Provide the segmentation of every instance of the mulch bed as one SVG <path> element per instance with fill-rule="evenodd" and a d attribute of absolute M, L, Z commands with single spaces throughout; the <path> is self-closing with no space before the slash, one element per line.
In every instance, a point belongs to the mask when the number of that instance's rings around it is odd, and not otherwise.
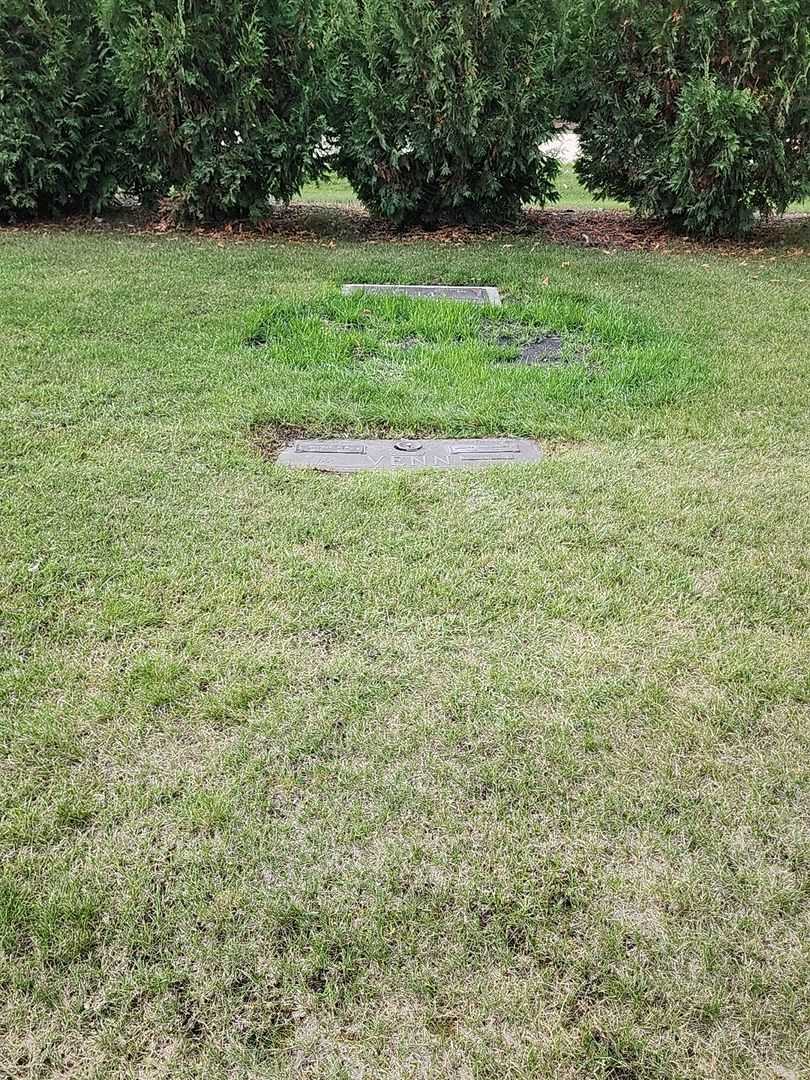
<path fill-rule="evenodd" d="M 639 217 L 627 211 L 613 210 L 529 211 L 528 216 L 546 241 L 596 248 L 608 251 L 634 251 L 716 253 L 747 256 L 763 254 L 767 248 L 788 246 L 791 254 L 810 254 L 810 214 L 790 214 L 758 226 L 750 238 L 743 241 L 726 240 L 711 242 L 695 240 L 676 233 L 659 222 Z"/>
<path fill-rule="evenodd" d="M 0 235 L 35 230 L 191 235 L 212 239 L 222 245 L 233 242 L 262 240 L 333 247 L 339 241 L 412 244 L 431 243 L 463 246 L 484 241 L 502 241 L 505 246 L 517 239 L 597 249 L 609 254 L 621 251 L 718 254 L 747 257 L 762 255 L 775 250 L 784 255 L 810 255 L 810 214 L 790 214 L 760 225 L 748 240 L 705 242 L 681 236 L 661 224 L 621 210 L 599 210 L 529 209 L 517 224 L 499 226 L 449 226 L 432 229 L 413 228 L 403 232 L 371 216 L 358 204 L 318 204 L 297 202 L 281 208 L 259 223 L 235 222 L 220 226 L 182 226 L 175 224 L 169 203 L 155 213 L 136 209 L 109 213 L 104 218 L 71 217 L 55 221 L 26 223 L 0 228 Z"/>

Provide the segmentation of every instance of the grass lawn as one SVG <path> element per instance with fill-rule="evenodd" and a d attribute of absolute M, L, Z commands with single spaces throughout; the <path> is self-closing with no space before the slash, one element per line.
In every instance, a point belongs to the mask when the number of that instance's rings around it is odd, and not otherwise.
<path fill-rule="evenodd" d="M 558 187 L 560 194 L 560 202 L 554 205 L 562 207 L 574 207 L 583 209 L 594 208 L 615 208 L 624 205 L 612 200 L 596 202 L 578 180 L 573 165 L 562 163 L 558 177 Z M 325 204 L 357 203 L 357 196 L 348 181 L 341 177 L 332 176 L 320 182 L 307 184 L 304 188 L 300 197 L 301 201 Z"/>
<path fill-rule="evenodd" d="M 341 177 L 331 175 L 321 181 L 306 184 L 301 193 L 300 197 L 301 201 L 328 204 L 335 204 L 354 203 L 358 202 L 357 195 L 347 180 Z"/>
<path fill-rule="evenodd" d="M 0 349 L 4 394 L 0 449 L 0 736 L 0 1073 L 15 1078 L 415 1078 L 637 1080 L 797 1080 L 810 1070 L 810 707 L 810 451 L 808 447 L 810 256 L 770 250 L 749 257 L 612 255 L 533 242 L 315 244 L 36 230 L 0 235 Z M 538 466 L 346 476 L 283 471 L 258 451 L 265 425 L 287 421 L 323 429 L 513 431 L 535 435 L 548 451 Z M 341 281 L 386 280 L 496 283 L 507 301 L 500 313 L 336 300 Z M 554 326 L 593 351 L 561 369 L 503 366 L 495 318 L 519 334 Z"/>
<path fill-rule="evenodd" d="M 613 200 L 596 201 L 581 184 L 571 164 L 562 164 L 558 176 L 557 184 L 560 195 L 559 202 L 553 205 L 560 208 L 594 209 L 619 208 L 626 205 Z M 300 197 L 301 201 L 326 204 L 357 203 L 357 196 L 347 180 L 337 177 L 332 177 L 321 182 L 309 184 L 305 186 Z M 802 202 L 791 207 L 792 211 L 810 212 L 810 197 Z"/>

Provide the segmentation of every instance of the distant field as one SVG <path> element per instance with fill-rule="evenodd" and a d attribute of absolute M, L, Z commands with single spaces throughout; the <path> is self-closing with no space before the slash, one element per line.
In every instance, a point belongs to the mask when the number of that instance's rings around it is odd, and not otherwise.
<path fill-rule="evenodd" d="M 566 164 L 561 167 L 558 184 L 560 195 L 560 201 L 557 205 L 564 207 L 590 208 L 599 207 L 618 207 L 624 204 L 613 201 L 597 202 L 579 182 L 572 165 Z M 358 197 L 347 180 L 337 177 L 331 177 L 324 182 L 306 185 L 300 197 L 302 201 L 327 204 L 334 204 L 356 202 Z"/>
<path fill-rule="evenodd" d="M 583 209 L 619 208 L 627 205 L 613 200 L 598 201 L 580 184 L 572 164 L 563 164 L 560 170 L 558 184 L 560 199 L 556 205 L 560 207 L 573 207 Z M 300 197 L 301 201 L 326 204 L 339 204 L 357 202 L 356 194 L 347 180 L 337 177 L 332 177 L 322 183 L 306 185 Z M 789 208 L 794 212 L 810 212 L 810 198 Z"/>
<path fill-rule="evenodd" d="M 327 179 L 318 183 L 306 184 L 300 196 L 301 201 L 317 203 L 348 203 L 357 201 L 357 196 L 347 179 L 331 176 Z"/>

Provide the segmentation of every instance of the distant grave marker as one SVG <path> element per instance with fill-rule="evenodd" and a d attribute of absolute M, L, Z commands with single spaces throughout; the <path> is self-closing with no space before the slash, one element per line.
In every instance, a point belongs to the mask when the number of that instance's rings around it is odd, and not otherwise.
<path fill-rule="evenodd" d="M 449 300 L 497 306 L 502 305 L 498 289 L 494 287 L 476 286 L 369 284 L 347 284 L 342 287 L 342 294 L 346 296 L 358 293 L 400 295 L 416 298 Z"/>
<path fill-rule="evenodd" d="M 300 439 L 285 448 L 277 458 L 279 463 L 294 468 L 304 468 L 334 472 L 349 472 L 428 468 L 478 468 L 489 465 L 510 463 L 523 464 L 537 462 L 543 455 L 538 443 L 528 439 L 491 438 L 487 439 L 407 439 L 385 440 Z"/>

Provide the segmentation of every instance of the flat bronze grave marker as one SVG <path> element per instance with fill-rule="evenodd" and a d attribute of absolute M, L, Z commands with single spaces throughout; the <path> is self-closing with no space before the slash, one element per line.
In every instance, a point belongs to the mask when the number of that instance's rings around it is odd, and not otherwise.
<path fill-rule="evenodd" d="M 384 440 L 306 439 L 295 440 L 278 455 L 277 462 L 293 468 L 305 468 L 334 472 L 431 468 L 475 468 L 497 464 L 523 464 L 537 462 L 543 456 L 539 444 L 529 439 L 495 438 L 469 439 L 406 439 Z"/>
<path fill-rule="evenodd" d="M 416 298 L 449 300 L 497 306 L 502 305 L 498 289 L 494 287 L 478 286 L 414 285 L 380 284 L 347 284 L 342 287 L 342 294 L 346 296 L 358 293 L 400 295 Z"/>

